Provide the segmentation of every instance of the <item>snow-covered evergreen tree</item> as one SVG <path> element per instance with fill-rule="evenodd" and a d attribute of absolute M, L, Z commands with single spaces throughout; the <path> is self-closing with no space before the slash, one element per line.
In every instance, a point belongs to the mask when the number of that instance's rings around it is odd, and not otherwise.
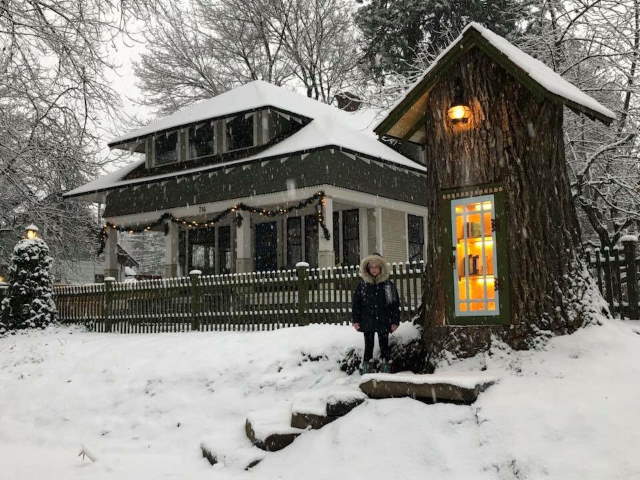
<path fill-rule="evenodd" d="M 52 262 L 46 242 L 38 239 L 25 239 L 18 242 L 13 251 L 9 273 L 9 288 L 8 295 L 2 302 L 0 306 L 0 333 L 10 330 L 24 328 L 45 327 L 56 320 L 56 308 L 53 300 L 52 283 L 50 268 Z"/>

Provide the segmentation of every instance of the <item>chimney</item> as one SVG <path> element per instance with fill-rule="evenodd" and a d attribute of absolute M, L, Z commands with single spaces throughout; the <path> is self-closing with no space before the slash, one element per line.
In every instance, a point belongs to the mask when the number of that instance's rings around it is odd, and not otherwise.
<path fill-rule="evenodd" d="M 344 110 L 348 112 L 352 112 L 357 111 L 360 107 L 362 103 L 362 99 L 354 94 L 347 92 L 341 92 L 336 94 L 335 98 L 338 104 L 338 108 Z"/>

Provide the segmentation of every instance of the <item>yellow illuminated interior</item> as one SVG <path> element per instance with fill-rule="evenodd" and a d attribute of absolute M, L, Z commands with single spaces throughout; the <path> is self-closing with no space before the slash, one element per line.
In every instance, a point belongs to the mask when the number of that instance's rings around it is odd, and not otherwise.
<path fill-rule="evenodd" d="M 27 230 L 26 233 L 26 237 L 31 240 L 37 238 L 37 232 L 33 230 Z"/>
<path fill-rule="evenodd" d="M 467 314 L 471 312 L 485 313 L 496 312 L 495 265 L 494 258 L 495 252 L 492 228 L 493 208 L 493 201 L 484 201 L 480 202 L 470 199 L 469 203 L 454 206 L 455 250 L 455 259 L 456 301 L 457 311 Z"/>
<path fill-rule="evenodd" d="M 464 105 L 455 105 L 448 109 L 448 117 L 453 123 L 462 122 L 466 123 L 471 115 L 471 110 L 468 106 Z"/>

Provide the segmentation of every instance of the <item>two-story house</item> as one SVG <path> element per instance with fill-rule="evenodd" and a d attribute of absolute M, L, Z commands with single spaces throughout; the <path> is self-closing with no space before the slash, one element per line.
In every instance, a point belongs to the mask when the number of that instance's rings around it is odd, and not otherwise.
<path fill-rule="evenodd" d="M 376 251 L 396 262 L 423 259 L 427 212 L 424 201 L 425 168 L 420 148 L 404 145 L 406 156 L 378 140 L 372 129 L 375 121 L 370 111 L 348 112 L 262 81 L 254 81 L 155 121 L 109 142 L 110 148 L 130 151 L 137 158 L 132 164 L 67 193 L 65 197 L 105 203 L 104 216 L 108 225 L 105 230 L 106 275 L 116 272 L 118 231 L 165 231 L 165 276 L 180 276 L 196 268 L 207 274 L 290 268 L 302 260 L 319 267 L 357 264 L 362 256 Z"/>

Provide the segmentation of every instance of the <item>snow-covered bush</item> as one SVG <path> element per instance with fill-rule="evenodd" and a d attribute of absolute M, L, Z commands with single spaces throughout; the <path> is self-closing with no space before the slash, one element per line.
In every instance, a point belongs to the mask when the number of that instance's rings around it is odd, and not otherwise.
<path fill-rule="evenodd" d="M 7 296 L 0 305 L 0 334 L 10 330 L 25 328 L 45 327 L 56 320 L 56 308 L 53 300 L 50 268 L 52 261 L 47 244 L 41 239 L 24 239 L 17 243 L 12 254 L 9 272 L 9 287 Z"/>

